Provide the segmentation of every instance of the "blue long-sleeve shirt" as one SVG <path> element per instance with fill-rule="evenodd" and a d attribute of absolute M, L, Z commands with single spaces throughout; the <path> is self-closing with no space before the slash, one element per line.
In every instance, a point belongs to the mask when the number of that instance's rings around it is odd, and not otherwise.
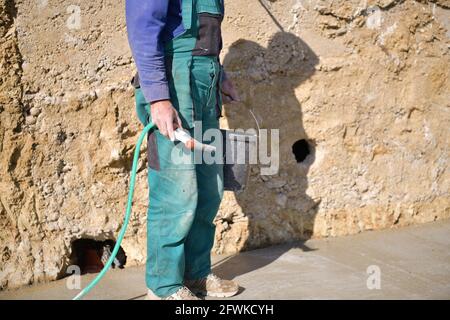
<path fill-rule="evenodd" d="M 148 102 L 170 99 L 164 60 L 164 43 L 170 40 L 184 32 L 184 28 L 182 23 L 181 4 L 181 0 L 126 0 L 126 18 L 128 38 L 132 52 L 139 74 L 140 85 L 144 96 Z"/>

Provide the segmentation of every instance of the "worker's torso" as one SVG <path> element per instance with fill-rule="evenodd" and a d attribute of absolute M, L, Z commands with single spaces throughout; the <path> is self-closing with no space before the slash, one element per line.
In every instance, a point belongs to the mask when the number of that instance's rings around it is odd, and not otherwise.
<path fill-rule="evenodd" d="M 219 61 L 219 55 L 222 47 L 221 24 L 223 17 L 223 0 L 181 0 L 181 14 L 182 32 L 169 39 L 163 40 L 166 72 L 172 103 L 179 113 L 184 128 L 189 129 L 194 127 L 197 121 L 201 121 L 205 126 L 214 127 L 218 126 L 217 118 L 221 115 L 222 104 L 220 90 L 222 71 Z M 133 85 L 138 89 L 137 106 L 138 118 L 146 125 L 151 119 L 151 115 L 148 109 L 148 102 L 140 98 L 143 94 L 139 90 L 139 77 L 137 74 L 133 80 Z"/>
<path fill-rule="evenodd" d="M 222 0 L 183 0 L 181 9 L 184 32 L 165 43 L 166 68 L 172 102 L 176 101 L 176 107 L 181 117 L 184 129 L 193 128 L 196 121 L 200 121 L 205 125 L 211 125 L 221 113 L 220 81 L 221 77 L 221 70 L 219 60 L 220 51 L 222 47 L 221 24 L 223 17 Z"/>
<path fill-rule="evenodd" d="M 167 72 L 170 73 L 173 65 L 173 57 L 190 59 L 193 56 L 203 56 L 218 57 L 222 48 L 221 23 L 223 19 L 224 9 L 224 0 L 169 0 L 169 7 L 166 25 L 161 36 L 162 44 L 165 49 L 165 55 L 170 58 L 166 59 L 166 64 Z M 131 82 L 136 88 L 140 86 L 139 81 L 139 76 L 137 73 Z"/>

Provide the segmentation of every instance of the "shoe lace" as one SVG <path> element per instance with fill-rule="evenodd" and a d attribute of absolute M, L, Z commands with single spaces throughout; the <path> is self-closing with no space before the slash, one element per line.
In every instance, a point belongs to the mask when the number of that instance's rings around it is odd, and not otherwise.
<path fill-rule="evenodd" d="M 209 280 L 213 282 L 218 282 L 222 280 L 219 277 L 212 273 L 211 273 L 207 276 L 207 280 Z"/>

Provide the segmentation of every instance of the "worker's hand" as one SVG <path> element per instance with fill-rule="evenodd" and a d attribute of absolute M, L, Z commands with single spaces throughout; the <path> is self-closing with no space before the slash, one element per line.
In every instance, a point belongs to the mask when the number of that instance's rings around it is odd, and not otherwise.
<path fill-rule="evenodd" d="M 182 127 L 180 117 L 179 119 L 178 113 L 169 100 L 160 100 L 162 101 L 153 102 L 150 109 L 151 111 L 151 116 L 153 123 L 157 126 L 160 131 L 160 133 L 167 137 L 172 141 L 176 140 L 175 139 L 174 134 L 174 130 L 178 127 Z"/>
<path fill-rule="evenodd" d="M 229 78 L 227 78 L 222 81 L 221 85 L 221 89 L 222 99 L 223 103 L 226 104 L 240 101 L 240 99 L 236 90 L 232 82 Z"/>

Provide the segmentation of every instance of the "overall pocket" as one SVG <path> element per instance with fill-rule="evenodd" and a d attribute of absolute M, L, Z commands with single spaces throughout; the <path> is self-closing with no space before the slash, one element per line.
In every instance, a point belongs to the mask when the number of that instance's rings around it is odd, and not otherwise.
<path fill-rule="evenodd" d="M 198 20 L 199 25 L 195 47 L 193 50 L 192 55 L 197 56 L 218 56 L 222 48 L 221 24 L 223 17 L 222 15 L 203 12 L 198 14 Z"/>

